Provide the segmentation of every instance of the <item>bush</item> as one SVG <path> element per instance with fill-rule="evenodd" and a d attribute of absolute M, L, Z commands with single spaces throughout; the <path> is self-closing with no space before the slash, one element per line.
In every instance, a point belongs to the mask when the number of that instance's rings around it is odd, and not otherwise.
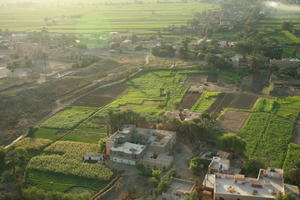
<path fill-rule="evenodd" d="M 201 175 L 202 172 L 207 170 L 204 170 L 208 167 L 208 163 L 207 161 L 202 159 L 199 157 L 195 157 L 191 159 L 189 165 L 189 169 L 193 171 L 192 172 L 196 175 Z"/>
<path fill-rule="evenodd" d="M 152 48 L 152 53 L 154 56 L 163 57 L 174 57 L 175 55 L 175 49 L 171 46 L 173 45 L 162 44 L 161 46 L 157 46 Z"/>

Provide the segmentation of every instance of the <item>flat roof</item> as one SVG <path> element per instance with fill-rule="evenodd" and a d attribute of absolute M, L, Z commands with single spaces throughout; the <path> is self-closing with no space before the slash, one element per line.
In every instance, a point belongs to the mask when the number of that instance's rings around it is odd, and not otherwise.
<path fill-rule="evenodd" d="M 111 150 L 112 151 L 122 152 L 128 154 L 135 154 L 137 155 L 142 153 L 146 147 L 145 145 L 136 144 L 128 142 L 127 142 L 123 143 L 123 144 L 112 147 Z"/>
<path fill-rule="evenodd" d="M 216 174 L 215 175 L 215 193 L 218 194 L 226 194 L 242 196 L 253 196 L 267 198 L 274 199 L 277 193 L 282 192 L 280 181 L 271 179 L 269 178 L 258 179 L 252 178 L 243 178 L 240 174 L 240 176 L 237 182 L 234 175 Z"/>

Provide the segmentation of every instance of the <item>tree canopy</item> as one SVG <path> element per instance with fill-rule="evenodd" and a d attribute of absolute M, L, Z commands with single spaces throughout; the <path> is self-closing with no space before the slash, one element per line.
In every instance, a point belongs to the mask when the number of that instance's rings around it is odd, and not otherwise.
<path fill-rule="evenodd" d="M 231 151 L 235 153 L 243 153 L 245 151 L 246 147 L 246 142 L 240 137 L 235 134 L 230 133 L 223 135 L 220 139 L 220 144 L 223 149 Z"/>

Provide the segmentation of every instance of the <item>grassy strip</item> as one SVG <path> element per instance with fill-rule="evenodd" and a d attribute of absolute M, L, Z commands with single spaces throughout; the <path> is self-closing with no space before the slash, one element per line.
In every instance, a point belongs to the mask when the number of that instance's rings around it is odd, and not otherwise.
<path fill-rule="evenodd" d="M 204 91 L 201 96 L 192 108 L 191 110 L 194 112 L 204 112 L 211 107 L 213 103 L 217 100 L 217 97 L 222 93 L 218 92 L 210 92 Z"/>

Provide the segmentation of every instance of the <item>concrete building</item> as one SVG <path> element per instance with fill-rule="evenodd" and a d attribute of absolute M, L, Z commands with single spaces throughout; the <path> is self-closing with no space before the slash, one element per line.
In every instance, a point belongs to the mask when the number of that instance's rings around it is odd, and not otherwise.
<path fill-rule="evenodd" d="M 230 165 L 230 160 L 218 157 L 213 157 L 213 158 L 210 164 L 209 163 L 208 172 L 211 173 L 229 173 Z"/>
<path fill-rule="evenodd" d="M 171 156 L 171 151 L 173 146 L 176 142 L 176 133 L 169 131 L 152 129 L 138 128 L 132 125 L 127 125 L 120 130 L 114 133 L 106 142 L 106 153 L 112 161 L 125 164 L 131 165 L 135 165 L 139 161 L 143 163 L 146 166 L 153 168 L 166 169 L 172 166 L 173 160 L 173 156 Z"/>
<path fill-rule="evenodd" d="M 176 178 L 172 177 L 170 181 L 168 190 L 162 194 L 162 198 L 160 199 L 169 200 L 184 200 L 187 195 L 191 194 L 195 187 L 196 186 L 194 182 L 189 181 Z"/>
<path fill-rule="evenodd" d="M 261 169 L 257 178 L 244 177 L 246 176 L 239 174 L 233 175 L 217 173 L 215 174 L 207 174 L 203 182 L 203 186 L 209 188 L 213 188 L 213 199 L 218 200 L 267 200 L 274 199 L 278 193 L 285 193 L 285 188 L 283 176 L 283 169 L 278 169 L 269 168 L 267 169 Z"/>

